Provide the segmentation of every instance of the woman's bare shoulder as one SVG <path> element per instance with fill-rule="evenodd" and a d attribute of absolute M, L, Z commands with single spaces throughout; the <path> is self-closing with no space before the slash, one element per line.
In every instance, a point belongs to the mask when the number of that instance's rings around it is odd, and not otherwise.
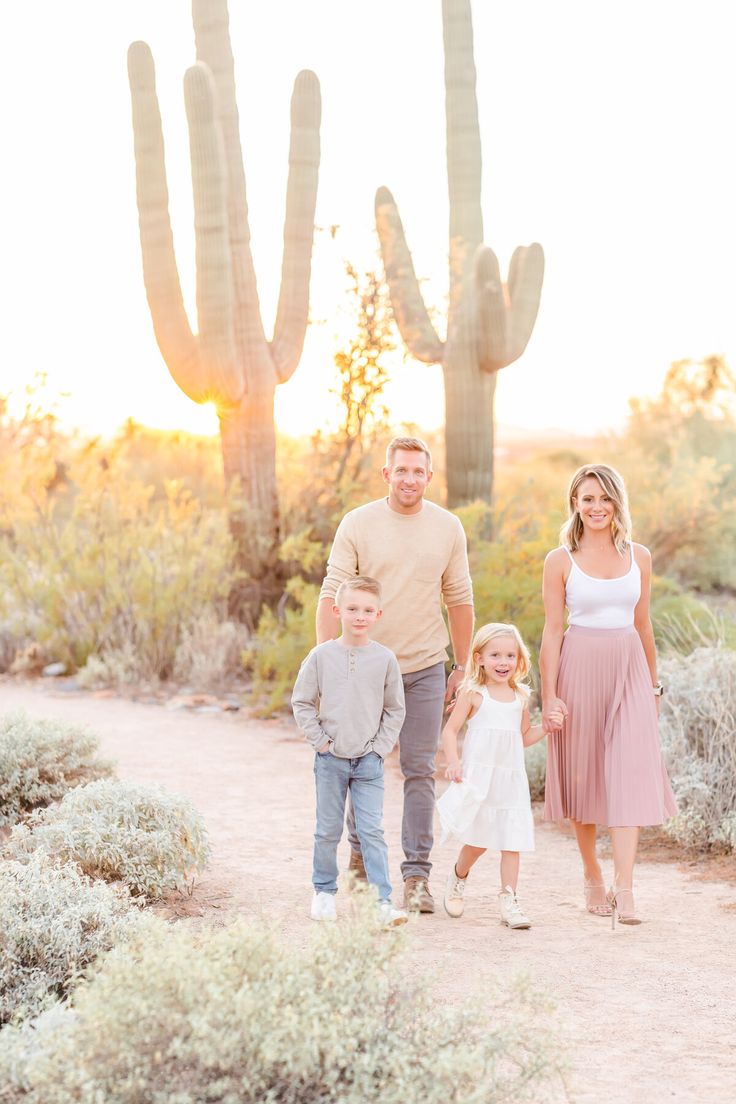
<path fill-rule="evenodd" d="M 651 565 L 651 554 L 648 548 L 644 545 L 633 542 L 631 544 L 632 553 L 637 563 L 641 567 L 647 567 Z"/>
<path fill-rule="evenodd" d="M 560 546 L 548 552 L 545 558 L 545 566 L 553 569 L 557 568 L 564 569 L 569 561 L 568 553 L 564 547 Z"/>

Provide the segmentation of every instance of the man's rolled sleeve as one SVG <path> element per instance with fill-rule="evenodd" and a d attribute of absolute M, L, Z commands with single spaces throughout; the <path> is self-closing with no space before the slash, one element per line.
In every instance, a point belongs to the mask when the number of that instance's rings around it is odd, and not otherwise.
<path fill-rule="evenodd" d="M 327 598 L 334 599 L 337 589 L 342 582 L 353 577 L 359 573 L 357 548 L 354 539 L 352 522 L 349 514 L 343 518 L 338 527 L 328 559 L 326 572 L 320 592 L 319 599 Z"/>
<path fill-rule="evenodd" d="M 467 553 L 467 544 L 464 530 L 458 518 L 457 528 L 450 559 L 447 567 L 442 577 L 442 594 L 444 602 L 447 607 L 462 605 L 473 605 L 473 593 Z"/>
<path fill-rule="evenodd" d="M 405 701 L 403 683 L 398 662 L 394 656 L 388 666 L 384 686 L 384 693 L 383 710 L 378 731 L 373 742 L 373 750 L 384 759 L 389 754 L 398 740 L 405 717 Z"/>
<path fill-rule="evenodd" d="M 320 694 L 316 657 L 313 652 L 306 657 L 301 666 L 293 690 L 291 704 L 296 723 L 308 743 L 318 751 L 329 742 L 329 737 L 320 724 L 318 716 L 318 705 Z"/>

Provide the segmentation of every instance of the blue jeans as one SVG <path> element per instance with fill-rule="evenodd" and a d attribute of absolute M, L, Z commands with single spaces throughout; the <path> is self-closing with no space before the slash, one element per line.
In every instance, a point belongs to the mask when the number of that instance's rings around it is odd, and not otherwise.
<path fill-rule="evenodd" d="M 322 754 L 316 753 L 314 765 L 317 815 L 313 861 L 313 884 L 315 892 L 337 893 L 337 850 L 343 831 L 346 801 L 349 791 L 354 811 L 356 827 L 368 881 L 378 890 L 379 900 L 389 900 L 391 896 L 388 863 L 388 854 L 382 827 L 384 787 L 384 762 L 376 752 L 370 751 L 358 758 L 346 759 L 335 756 L 329 752 Z"/>

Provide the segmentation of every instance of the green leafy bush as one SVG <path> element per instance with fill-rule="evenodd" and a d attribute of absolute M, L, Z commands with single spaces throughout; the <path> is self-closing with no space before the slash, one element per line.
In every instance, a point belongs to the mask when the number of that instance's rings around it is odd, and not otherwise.
<path fill-rule="evenodd" d="M 268 715 L 286 706 L 302 660 L 316 643 L 315 620 L 319 589 L 316 585 L 306 583 L 300 576 L 288 580 L 286 592 L 291 604 L 286 604 L 279 613 L 264 609 L 251 645 L 245 652 L 243 658 L 245 667 L 252 673 L 254 711 L 261 715 Z"/>
<path fill-rule="evenodd" d="M 559 1059 L 547 1001 L 521 984 L 507 994 L 484 987 L 482 999 L 459 1009 L 438 1004 L 397 961 L 404 941 L 400 934 L 381 932 L 367 909 L 357 919 L 320 930 L 306 949 L 267 930 L 236 923 L 224 929 L 195 932 L 183 925 L 151 933 L 147 939 L 113 949 L 91 979 L 75 989 L 73 1013 L 45 1035 L 45 1045 L 29 1055 L 28 1034 L 11 1028 L 0 1054 L 0 1081 L 18 1078 L 18 1053 L 25 1054 L 25 1094 L 19 1085 L 8 1099 L 33 1104 L 93 1104 L 105 1100 L 121 1104 L 200 1104 L 205 1100 L 231 1104 L 372 1104 L 493 1104 L 501 1101 L 539 1099 L 543 1082 L 554 1075 Z"/>
<path fill-rule="evenodd" d="M 130 930 L 131 918 L 137 917 L 127 893 L 117 891 L 101 882 L 90 882 L 73 864 L 58 865 L 43 855 L 36 855 L 26 864 L 10 861 L 0 862 L 0 1025 L 16 1017 L 34 1015 L 51 1002 L 65 997 L 80 974 L 89 964 Z"/>
<path fill-rule="evenodd" d="M 204 868 L 209 850 L 204 822 L 189 800 L 158 787 L 113 780 L 94 782 L 69 792 L 61 802 L 31 816 L 26 824 L 15 827 L 4 850 L 5 856 L 23 861 L 39 851 L 60 861 L 77 863 L 85 875 L 111 882 L 121 881 L 134 893 L 153 899 L 160 898 L 168 891 L 183 888 L 189 875 Z"/>
<path fill-rule="evenodd" d="M 679 814 L 665 825 L 666 831 L 682 844 L 702 848 L 716 847 L 736 851 L 736 653 L 722 647 L 697 649 L 689 655 L 664 659 L 660 665 L 662 679 L 666 684 L 660 725 L 665 756 L 680 809 Z"/>
<path fill-rule="evenodd" d="M 98 738 L 83 727 L 54 719 L 32 718 L 21 711 L 0 716 L 0 825 L 14 823 L 34 810 L 59 800 L 72 788 L 112 774 L 111 764 L 97 756 Z"/>
<path fill-rule="evenodd" d="M 120 655 L 127 656 L 128 677 L 140 680 L 170 676 L 184 629 L 209 610 L 224 620 L 224 600 L 236 575 L 225 510 L 204 510 L 179 483 L 169 481 L 165 500 L 154 500 L 153 487 L 127 480 L 101 465 L 97 455 L 94 462 L 79 458 L 72 472 L 77 482 L 64 493 L 48 493 L 16 503 L 12 514 L 0 516 L 4 531 L 0 538 L 0 620 L 9 634 L 37 641 L 50 656 L 80 668 L 89 656 L 114 657 L 113 667 L 121 670 Z"/>

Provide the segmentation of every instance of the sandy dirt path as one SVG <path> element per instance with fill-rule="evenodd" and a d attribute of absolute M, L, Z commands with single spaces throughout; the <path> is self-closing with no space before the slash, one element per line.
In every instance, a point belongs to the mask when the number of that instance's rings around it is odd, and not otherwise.
<path fill-rule="evenodd" d="M 736 1098 L 736 886 L 689 877 L 672 864 L 640 863 L 637 879 L 639 910 L 647 923 L 611 932 L 610 921 L 589 915 L 583 910 L 575 842 L 553 827 L 541 824 L 537 829 L 537 852 L 522 858 L 520 897 L 535 923 L 531 931 L 512 933 L 498 924 L 495 898 L 498 867 L 495 858 L 482 859 L 473 875 L 465 918 L 454 922 L 441 910 L 416 922 L 411 957 L 427 974 L 440 1001 L 462 1000 L 486 979 L 511 977 L 522 971 L 555 995 L 558 1018 L 571 1039 L 565 1099 L 577 1104 L 732 1103 Z M 159 783 L 189 796 L 206 819 L 213 847 L 212 861 L 191 902 L 193 913 L 267 915 L 297 942 L 308 939 L 312 925 L 308 917 L 314 803 L 311 756 L 291 725 L 282 721 L 254 722 L 238 715 L 171 712 L 159 706 L 59 692 L 39 685 L 0 684 L 0 712 L 22 707 L 35 716 L 55 716 L 88 724 L 100 735 L 104 752 L 117 760 L 120 777 Z M 401 777 L 393 759 L 387 772 L 386 825 L 394 884 L 399 886 Z M 434 852 L 433 890 L 438 899 L 455 849 L 449 845 Z"/>

